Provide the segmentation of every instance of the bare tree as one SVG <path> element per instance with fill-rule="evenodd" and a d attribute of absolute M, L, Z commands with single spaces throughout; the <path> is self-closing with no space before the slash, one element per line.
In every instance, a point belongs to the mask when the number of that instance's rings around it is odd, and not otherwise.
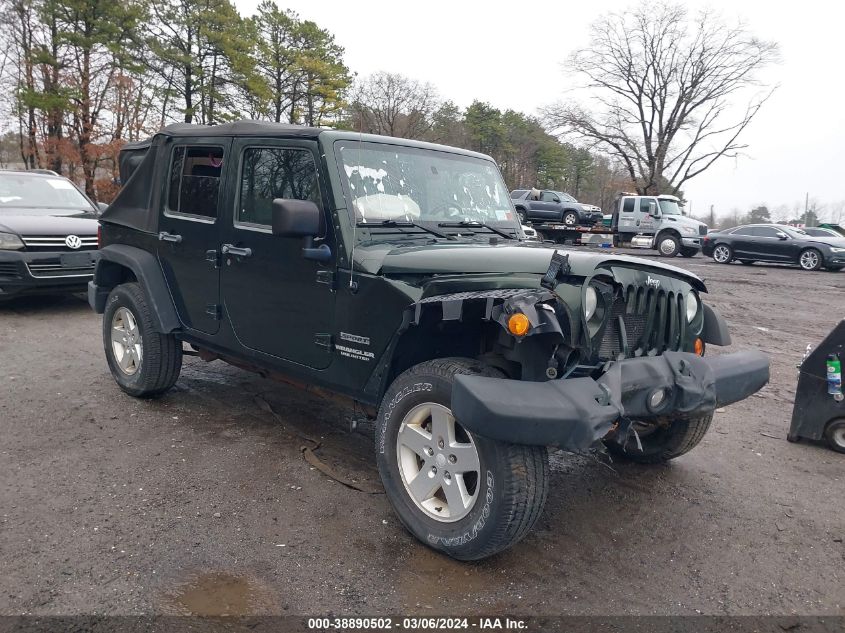
<path fill-rule="evenodd" d="M 353 119 L 352 124 L 356 130 L 405 138 L 418 139 L 424 138 L 434 125 L 434 114 L 439 104 L 438 96 L 435 88 L 429 83 L 423 83 L 396 73 L 378 72 L 358 82 L 354 89 L 350 113 Z"/>
<path fill-rule="evenodd" d="M 592 25 L 589 46 L 574 53 L 567 64 L 571 72 L 586 79 L 582 87 L 590 92 L 591 109 L 570 102 L 546 109 L 547 123 L 554 129 L 603 150 L 620 160 L 640 193 L 678 193 L 686 181 L 702 173 L 722 156 L 736 157 L 746 146 L 737 140 L 775 89 L 765 88 L 758 80 L 759 71 L 778 59 L 778 44 L 753 38 L 742 24 L 730 28 L 716 15 L 704 10 L 691 18 L 682 5 L 644 3 L 628 13 L 605 15 Z"/>

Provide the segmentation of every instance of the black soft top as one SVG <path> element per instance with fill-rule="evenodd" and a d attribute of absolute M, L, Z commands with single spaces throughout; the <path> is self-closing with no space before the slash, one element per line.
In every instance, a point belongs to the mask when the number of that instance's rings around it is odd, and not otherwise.
<path fill-rule="evenodd" d="M 278 135 L 288 137 L 293 136 L 297 137 L 316 138 L 324 129 L 315 127 L 250 120 L 242 120 L 218 125 L 199 125 L 184 123 L 174 123 L 162 129 L 158 134 L 174 137 L 234 136 L 269 136 Z"/>

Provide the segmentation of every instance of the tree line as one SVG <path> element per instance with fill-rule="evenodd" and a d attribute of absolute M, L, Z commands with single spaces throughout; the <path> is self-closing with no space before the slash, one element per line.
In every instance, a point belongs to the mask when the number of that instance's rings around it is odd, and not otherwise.
<path fill-rule="evenodd" d="M 761 88 L 757 73 L 777 60 L 778 45 L 755 38 L 741 24 L 733 28 L 706 11 L 691 17 L 682 5 L 644 3 L 622 14 L 607 14 L 595 20 L 588 45 L 572 54 L 568 67 L 587 92 L 588 106 L 573 100 L 548 107 L 535 116 L 477 101 L 464 108 L 439 96 L 435 86 L 396 73 L 380 72 L 361 78 L 345 64 L 345 52 L 330 31 L 279 6 L 272 0 L 263 0 L 253 16 L 241 16 L 230 0 L 0 0 L 0 105 L 11 128 L 0 140 L 0 164 L 11 154 L 26 167 L 53 169 L 81 183 L 91 198 L 108 201 L 117 189 L 117 154 L 123 143 L 146 137 L 173 121 L 211 125 L 242 118 L 349 129 L 449 144 L 490 154 L 499 164 L 508 187 L 562 190 L 607 210 L 619 190 L 683 195 L 682 186 L 723 157 L 736 157 L 746 147 L 737 139 L 772 93 L 768 88 L 752 95 L 744 108 L 736 109 L 746 91 Z"/>
<path fill-rule="evenodd" d="M 54 170 L 82 183 L 89 197 L 108 201 L 117 189 L 117 154 L 123 143 L 146 137 L 173 121 L 211 125 L 241 118 L 317 126 L 328 126 L 449 144 L 490 154 L 498 161 L 508 186 L 560 189 L 595 204 L 606 205 L 625 179 L 606 157 L 562 142 L 546 132 L 539 118 L 476 101 L 463 110 L 449 100 L 441 100 L 434 86 L 397 74 L 382 72 L 357 80 L 344 61 L 344 51 L 330 31 L 267 0 L 263 0 L 253 17 L 243 17 L 228 0 L 0 0 L 1 43 L 4 53 L 0 67 L 5 113 L 13 126 L 0 140 L 0 162 Z"/>

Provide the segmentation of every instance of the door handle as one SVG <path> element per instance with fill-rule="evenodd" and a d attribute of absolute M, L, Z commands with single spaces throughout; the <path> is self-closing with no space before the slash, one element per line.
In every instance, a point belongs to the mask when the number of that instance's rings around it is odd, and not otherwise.
<path fill-rule="evenodd" d="M 240 257 L 251 257 L 253 251 L 249 248 L 242 248 L 236 247 L 231 244 L 223 244 L 221 248 L 221 252 L 225 255 L 230 255 Z"/>
<path fill-rule="evenodd" d="M 161 231 L 163 232 L 159 232 L 158 238 L 160 241 L 164 241 L 174 243 L 179 243 L 183 240 L 181 235 L 171 234 L 167 232 Z"/>

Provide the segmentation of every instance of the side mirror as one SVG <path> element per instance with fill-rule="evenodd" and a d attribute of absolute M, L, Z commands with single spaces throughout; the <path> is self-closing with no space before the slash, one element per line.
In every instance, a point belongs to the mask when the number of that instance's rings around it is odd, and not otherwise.
<path fill-rule="evenodd" d="M 784 240 L 788 239 L 788 236 L 785 234 L 781 232 L 778 232 L 776 235 L 779 240 Z"/>
<path fill-rule="evenodd" d="M 285 237 L 304 237 L 303 252 L 303 257 L 319 261 L 328 261 L 332 256 L 331 250 L 327 244 L 322 244 L 315 248 L 313 244 L 314 238 L 324 232 L 323 214 L 317 205 L 311 201 L 288 199 L 275 199 L 272 204 L 272 231 L 273 235 Z"/>
<path fill-rule="evenodd" d="M 560 203 L 561 201 L 559 197 L 555 196 L 554 198 L 553 196 L 553 201 L 557 203 Z"/>

